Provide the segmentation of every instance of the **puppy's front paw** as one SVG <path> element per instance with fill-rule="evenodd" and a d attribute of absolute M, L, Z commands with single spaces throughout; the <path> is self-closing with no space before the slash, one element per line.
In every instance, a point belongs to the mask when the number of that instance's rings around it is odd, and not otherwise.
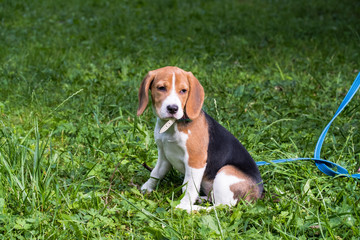
<path fill-rule="evenodd" d="M 180 204 L 176 206 L 176 209 L 186 210 L 188 213 L 195 212 L 202 210 L 209 210 L 205 207 L 201 207 L 203 206 L 194 205 L 189 203 L 180 203 Z"/>
<path fill-rule="evenodd" d="M 181 203 L 177 205 L 176 208 L 177 209 L 185 210 L 189 213 L 193 210 L 191 204 L 189 203 L 183 203 L 179 202 Z"/>
<path fill-rule="evenodd" d="M 141 190 L 141 191 L 143 194 L 147 193 L 151 193 L 154 189 L 152 186 L 152 184 L 147 181 L 146 183 L 142 185 Z"/>

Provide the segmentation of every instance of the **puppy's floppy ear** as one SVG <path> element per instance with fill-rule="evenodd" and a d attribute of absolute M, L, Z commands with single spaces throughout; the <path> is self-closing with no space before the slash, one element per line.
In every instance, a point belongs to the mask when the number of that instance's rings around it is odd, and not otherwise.
<path fill-rule="evenodd" d="M 139 98 L 139 105 L 137 111 L 137 116 L 140 116 L 144 111 L 145 110 L 149 100 L 148 99 L 148 93 L 151 83 L 153 80 L 155 76 L 155 73 L 152 71 L 150 71 L 145 77 L 142 82 L 139 89 L 138 100 Z"/>
<path fill-rule="evenodd" d="M 201 84 L 200 83 L 191 72 L 187 72 L 187 77 L 190 85 L 189 94 L 185 108 L 186 115 L 191 119 L 194 119 L 198 117 L 201 111 L 202 106 L 204 101 L 204 90 Z"/>

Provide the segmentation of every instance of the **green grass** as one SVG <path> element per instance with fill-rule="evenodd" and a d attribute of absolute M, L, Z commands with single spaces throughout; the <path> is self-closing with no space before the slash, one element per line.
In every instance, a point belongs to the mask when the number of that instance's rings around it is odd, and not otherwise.
<path fill-rule="evenodd" d="M 2 0 L 0 7 L 0 237 L 6 239 L 277 239 L 360 239 L 360 193 L 358 180 L 340 177 L 332 178 L 321 173 L 312 162 L 299 162 L 260 167 L 267 195 L 254 205 L 240 204 L 232 209 L 220 208 L 209 213 L 188 214 L 174 209 L 181 195 L 182 175 L 172 170 L 152 194 L 144 196 L 138 190 L 150 174 L 141 164 L 154 165 L 157 157 L 153 136 L 155 118 L 149 109 L 140 118 L 136 117 L 138 87 L 146 72 L 167 65 L 175 65 L 191 72 L 203 83 L 206 93 L 204 109 L 233 133 L 246 147 L 257 161 L 294 157 L 312 157 L 317 138 L 334 113 L 359 70 L 360 48 L 360 4 L 356 1 L 289 1 L 252 0 L 236 1 L 178 1 L 174 0 L 136 1 L 34 1 Z M 360 152 L 359 99 L 358 94 L 331 127 L 322 151 L 322 156 L 347 168 L 353 173 L 358 169 Z"/>

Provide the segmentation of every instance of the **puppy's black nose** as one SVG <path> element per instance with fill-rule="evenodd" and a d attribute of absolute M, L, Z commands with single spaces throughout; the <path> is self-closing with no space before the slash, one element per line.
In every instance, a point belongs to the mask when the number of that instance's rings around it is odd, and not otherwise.
<path fill-rule="evenodd" d="M 168 104 L 167 109 L 170 114 L 175 114 L 178 110 L 178 106 L 176 105 L 169 105 Z"/>

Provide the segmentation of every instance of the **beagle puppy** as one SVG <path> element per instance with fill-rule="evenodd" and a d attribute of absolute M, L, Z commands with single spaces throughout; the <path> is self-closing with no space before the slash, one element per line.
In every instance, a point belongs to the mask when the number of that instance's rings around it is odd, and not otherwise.
<path fill-rule="evenodd" d="M 183 185 L 184 196 L 177 207 L 188 211 L 199 210 L 204 208 L 194 204 L 199 195 L 200 190 L 212 200 L 215 206 L 222 204 L 233 206 L 241 199 L 248 201 L 253 201 L 261 197 L 263 192 L 263 185 L 260 173 L 255 162 L 247 151 L 233 135 L 202 110 L 204 98 L 204 89 L 191 72 L 187 72 L 179 68 L 169 66 L 148 72 L 141 84 L 139 91 L 139 104 L 137 112 L 138 117 L 142 114 L 148 105 L 148 93 L 151 89 L 152 106 L 157 118 L 154 134 L 158 150 L 158 159 L 155 167 L 151 172 L 150 177 L 140 189 L 144 192 L 151 192 L 155 188 L 158 181 L 173 167 L 185 175 Z"/>

